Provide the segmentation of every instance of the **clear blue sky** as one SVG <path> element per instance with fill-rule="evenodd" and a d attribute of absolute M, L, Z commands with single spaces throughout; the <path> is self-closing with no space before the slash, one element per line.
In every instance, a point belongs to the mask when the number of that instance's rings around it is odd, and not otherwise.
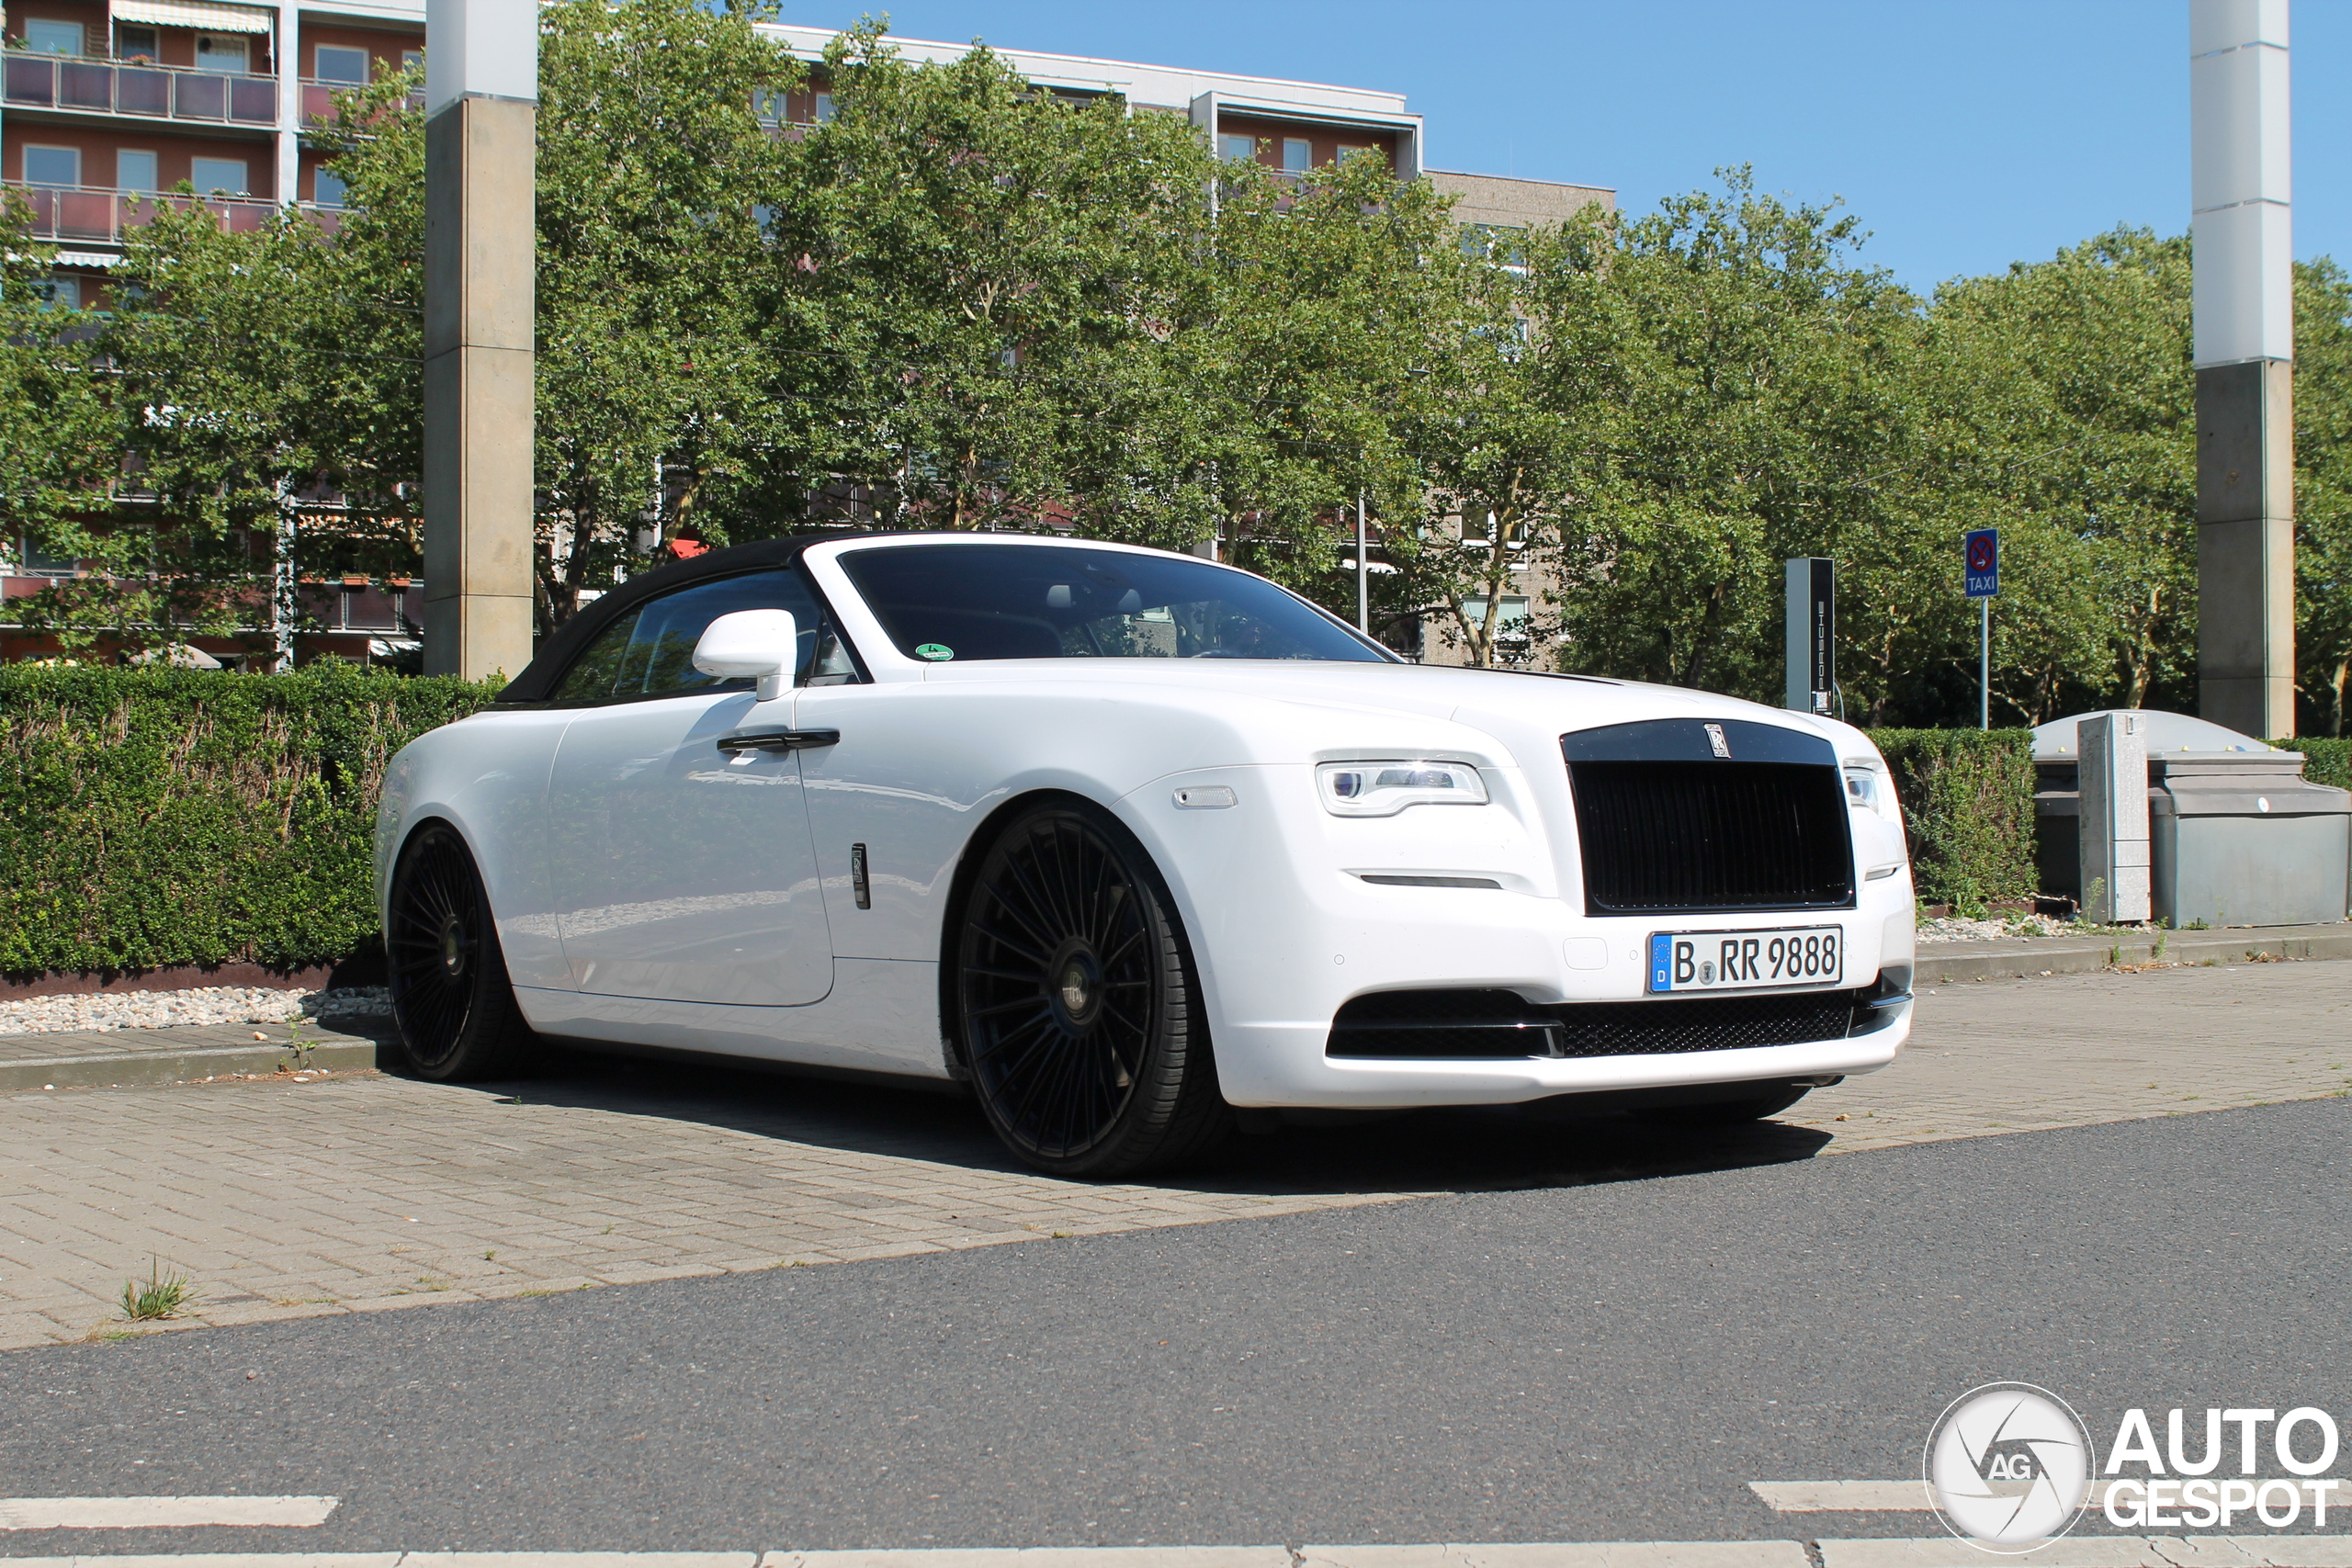
<path fill-rule="evenodd" d="M 1427 119 L 1431 166 L 1612 186 L 1629 212 L 1709 182 L 1716 165 L 1751 163 L 1760 186 L 1813 201 L 1841 196 L 1873 236 L 1861 254 L 1917 288 L 2035 258 L 2121 221 L 2184 231 L 2188 216 L 2187 0 L 1641 0 L 1408 4 L 1399 0 L 904 0 L 886 7 L 899 34 L 1402 91 Z M 2293 20 L 2296 254 L 2352 256 L 2352 2 L 2299 0 Z M 783 19 L 804 25 L 841 27 L 884 5 L 797 0 Z"/>

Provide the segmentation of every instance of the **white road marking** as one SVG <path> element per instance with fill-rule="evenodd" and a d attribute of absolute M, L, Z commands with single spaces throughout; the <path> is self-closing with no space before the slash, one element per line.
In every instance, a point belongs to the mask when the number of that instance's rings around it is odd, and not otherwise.
<path fill-rule="evenodd" d="M 1291 1568 L 1292 1559 L 1285 1547 L 1143 1547 L 1081 1549 L 927 1549 L 906 1551 L 769 1551 L 763 1559 L 759 1568 Z"/>
<path fill-rule="evenodd" d="M 2352 1568 L 2352 1537 L 2278 1535 L 2259 1537 L 2199 1535 L 2195 1537 L 2070 1536 L 2036 1550 L 2028 1557 L 2005 1560 L 2041 1568 Z M 1826 1568 L 1985 1568 L 1986 1562 L 2002 1562 L 1969 1542 L 1950 1537 L 1938 1540 L 1822 1540 L 1818 1543 Z"/>
<path fill-rule="evenodd" d="M 206 1526 L 310 1528 L 322 1525 L 339 1504 L 334 1496 L 158 1496 L 0 1498 L 0 1530 L 180 1528 Z"/>
<path fill-rule="evenodd" d="M 1287 1568 L 1301 1561 L 1312 1568 L 1807 1568 L 1804 1549 L 1794 1540 L 1317 1546 L 1303 1549 L 1295 1560 L 1286 1547 L 1193 1547 L 729 1552 L 445 1552 L 121 1555 L 4 1559 L 6 1568 Z"/>
<path fill-rule="evenodd" d="M 1408 1545 L 1307 1546 L 1299 1553 L 1306 1568 L 1809 1568 L 1804 1547 L 1794 1540 L 1766 1540 Z"/>
<path fill-rule="evenodd" d="M 1845 1481 L 1815 1482 L 1752 1482 L 1749 1487 L 1770 1506 L 1781 1512 L 1845 1511 L 1933 1511 L 1923 1481 Z"/>

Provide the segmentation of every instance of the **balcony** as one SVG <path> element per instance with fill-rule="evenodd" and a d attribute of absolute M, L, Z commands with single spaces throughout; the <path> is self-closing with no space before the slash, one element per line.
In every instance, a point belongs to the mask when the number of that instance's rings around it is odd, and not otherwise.
<path fill-rule="evenodd" d="M 280 204 L 266 197 L 198 197 L 125 192 L 107 187 L 63 187 L 0 181 L 8 192 L 25 198 L 31 210 L 30 239 L 53 243 L 73 242 L 119 244 L 125 232 L 146 225 L 164 208 L 184 212 L 198 206 L 214 215 L 223 231 L 234 233 L 259 231 L 268 224 Z M 332 234 L 340 225 L 342 210 L 302 204 L 300 209 Z"/>
<path fill-rule="evenodd" d="M 277 123 L 277 80 L 266 75 L 233 75 L 187 69 L 10 51 L 6 57 L 5 102 L 9 108 L 44 108 L 206 123 L 271 127 Z"/>
<path fill-rule="evenodd" d="M 335 116 L 334 96 L 338 93 L 351 93 L 364 90 L 364 84 L 306 78 L 300 81 L 300 118 L 305 124 L 314 121 L 333 121 Z M 421 87 L 405 94 L 403 102 L 409 110 L 421 110 L 424 101 L 424 91 Z"/>

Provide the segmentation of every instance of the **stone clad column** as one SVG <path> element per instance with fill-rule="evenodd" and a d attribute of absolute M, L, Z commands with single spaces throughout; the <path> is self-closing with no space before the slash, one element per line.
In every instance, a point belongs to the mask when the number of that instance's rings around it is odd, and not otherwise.
<path fill-rule="evenodd" d="M 2151 918 L 2152 870 L 2145 716 L 2136 712 L 2112 712 L 2083 717 L 2077 726 L 2079 846 L 2084 917 L 2098 923 L 2145 921 Z"/>
<path fill-rule="evenodd" d="M 474 679 L 518 674 L 531 658 L 533 640 L 533 521 L 535 169 L 537 17 L 535 0 L 428 0 L 424 473 L 424 670 Z"/>
<path fill-rule="evenodd" d="M 2199 712 L 2208 719 L 2254 738 L 2282 738 L 2295 733 L 2291 235 L 2287 0 L 2190 0 L 2194 280 L 2199 625 Z"/>

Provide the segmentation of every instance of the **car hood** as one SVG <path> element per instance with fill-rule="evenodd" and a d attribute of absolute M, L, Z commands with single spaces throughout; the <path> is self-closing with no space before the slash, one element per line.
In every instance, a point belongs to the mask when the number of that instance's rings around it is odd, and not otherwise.
<path fill-rule="evenodd" d="M 923 672 L 927 682 L 1013 683 L 1033 688 L 1065 685 L 1096 698 L 1125 695 L 1147 701 L 1181 693 L 1229 694 L 1236 699 L 1320 709 L 1328 722 L 1312 727 L 1329 736 L 1330 720 L 1349 713 L 1461 724 L 1492 736 L 1521 755 L 1535 738 L 1660 717 L 1729 718 L 1773 724 L 1828 739 L 1847 753 L 1875 754 L 1865 738 L 1847 725 L 1714 694 L 1633 682 L 1424 665 L 1275 660 L 988 660 L 936 666 Z"/>

